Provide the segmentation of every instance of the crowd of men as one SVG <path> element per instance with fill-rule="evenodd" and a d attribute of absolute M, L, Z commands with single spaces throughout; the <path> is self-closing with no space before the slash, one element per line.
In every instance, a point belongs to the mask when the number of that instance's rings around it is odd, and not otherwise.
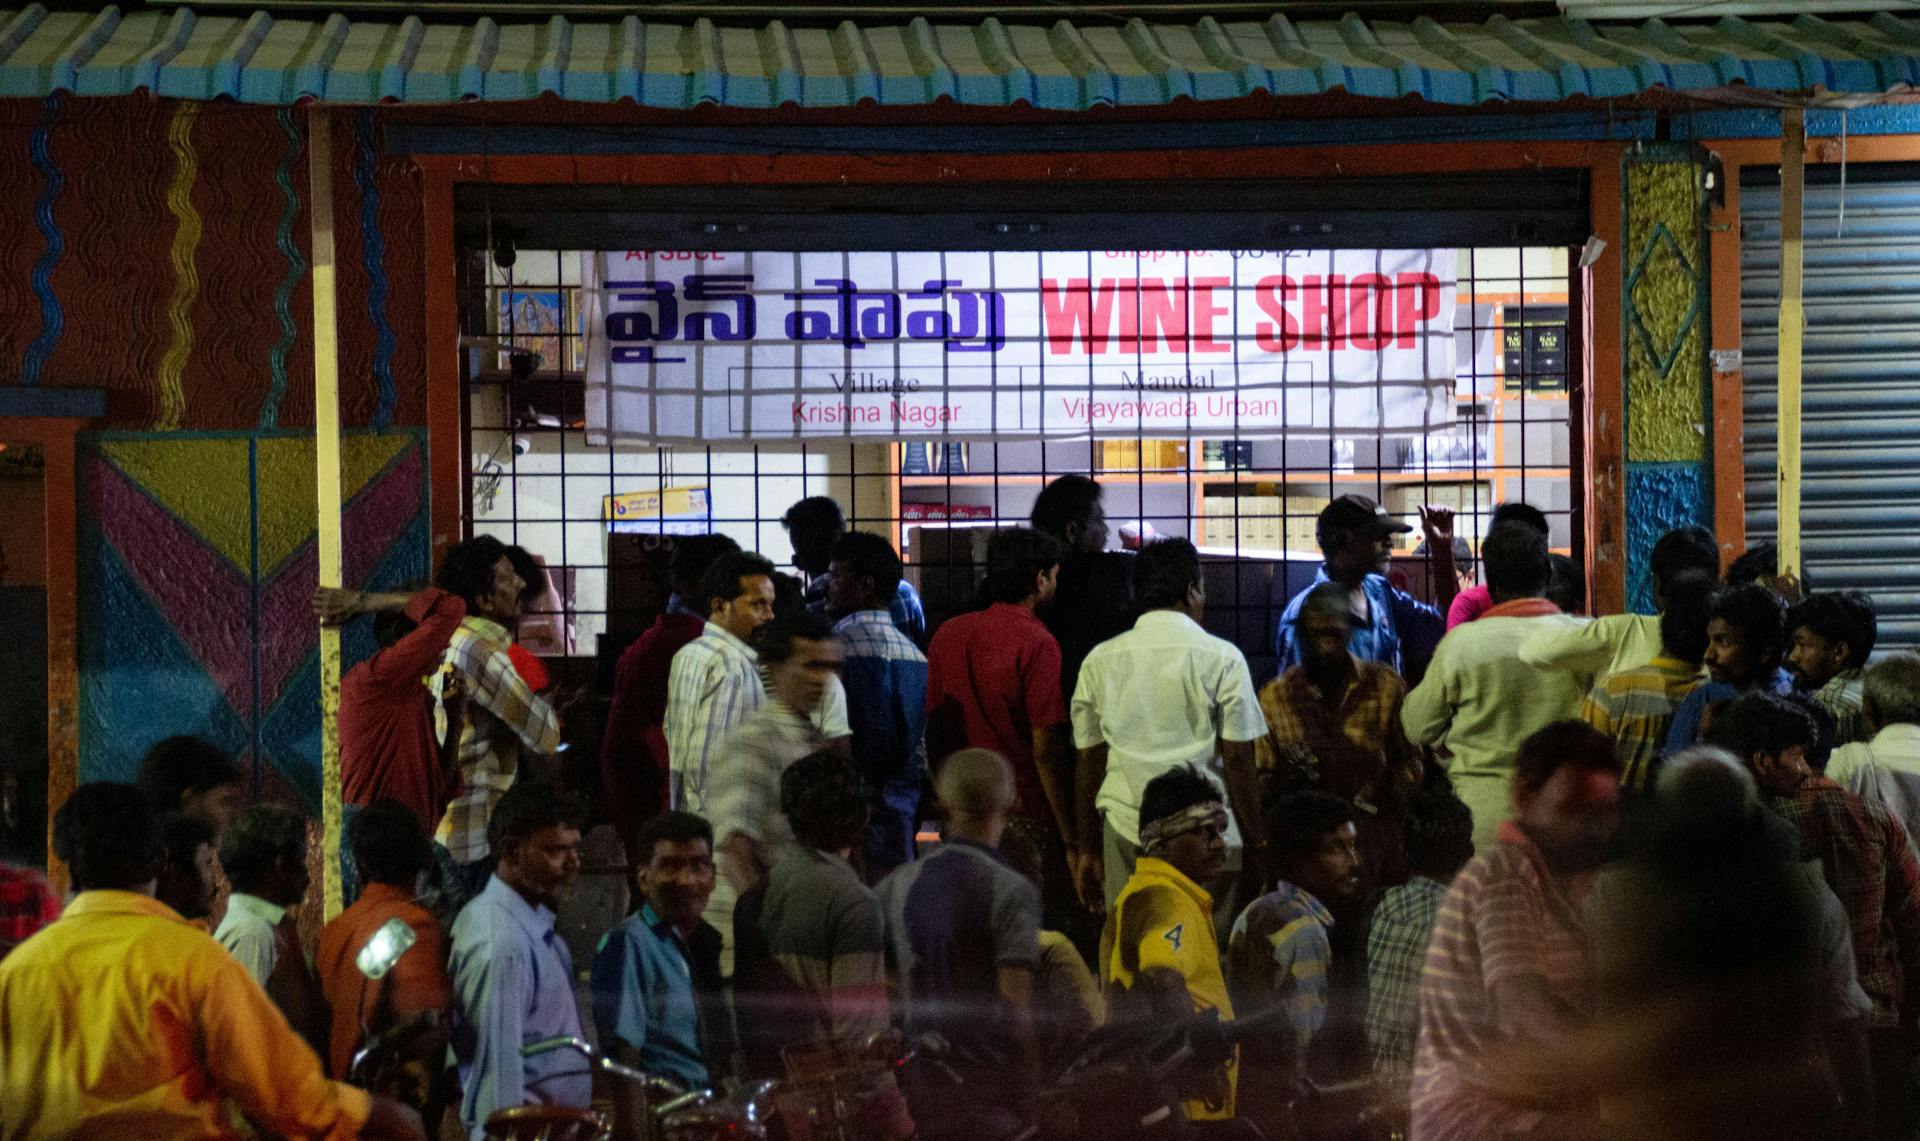
<path fill-rule="evenodd" d="M 678 539 L 667 609 L 618 659 L 592 797 L 562 789 L 555 760 L 575 699 L 514 642 L 515 622 L 540 589 L 533 560 L 487 536 L 452 548 L 431 588 L 402 594 L 317 593 L 323 622 L 372 614 L 380 648 L 342 681 L 345 911 L 314 932 L 316 826 L 286 808 L 244 804 L 242 769 L 207 741 L 175 737 L 148 752 L 137 785 L 82 785 L 56 813 L 53 844 L 73 877 L 65 907 L 31 874 L 0 867 L 0 1139 L 97 1133 L 162 1136 L 424 1136 L 444 1110 L 477 1139 L 494 1113 L 528 1103 L 587 1107 L 596 1091 L 578 1056 L 521 1049 L 554 1036 L 592 1037 L 612 1059 L 692 1089 L 782 1077 L 807 1050 L 849 1056 L 895 1026 L 939 1061 L 868 1088 L 861 1131 L 876 1138 L 1010 1138 L 1035 1119 L 1049 1082 L 1097 1028 L 1179 1030 L 1251 1021 L 1233 1048 L 1202 1049 L 1168 1080 L 1189 1124 L 1242 1136 L 1352 1136 L 1372 1121 L 1432 1141 L 1497 1138 L 1914 1137 L 1920 931 L 1920 656 L 1874 653 L 1875 610 L 1861 593 L 1814 593 L 1759 547 L 1722 570 L 1713 535 L 1691 526 L 1661 537 L 1645 569 L 1659 613 L 1587 618 L 1540 510 L 1501 505 L 1476 553 L 1456 541 L 1449 511 L 1420 512 L 1437 598 L 1419 600 L 1388 577 L 1390 552 L 1410 527 L 1359 495 L 1333 500 L 1317 521 L 1324 566 L 1277 624 L 1278 675 L 1259 688 L 1242 649 L 1208 632 L 1201 556 L 1180 538 L 1111 553 L 1098 484 L 1066 475 L 1043 489 L 1028 526 L 993 533 L 976 607 L 929 630 L 925 609 L 887 538 L 850 529 L 831 499 L 803 499 L 785 517 L 803 582 L 718 534 Z M 582 833 L 602 821 L 616 831 L 629 864 L 630 912 L 577 964 L 555 922 L 580 873 Z M 356 1055 L 402 1036 L 424 1079 L 406 1102 L 357 1088 Z M 610 1088 L 619 1136 L 644 1135 L 646 1089 Z M 1363 1090 L 1344 1119 L 1336 1091 Z"/>

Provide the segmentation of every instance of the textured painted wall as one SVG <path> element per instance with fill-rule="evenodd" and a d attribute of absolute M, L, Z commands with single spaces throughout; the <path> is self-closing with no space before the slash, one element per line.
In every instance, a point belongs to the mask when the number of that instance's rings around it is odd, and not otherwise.
<path fill-rule="evenodd" d="M 81 779 L 130 779 L 146 746 L 173 733 L 205 734 L 255 766 L 263 793 L 319 809 L 319 685 L 316 630 L 308 605 L 317 580 L 313 441 L 279 434 L 106 434 L 88 439 L 82 454 Z M 343 457 L 345 571 L 349 587 L 393 589 L 425 579 L 428 553 L 425 448 L 418 432 L 349 435 Z M 348 661 L 372 651 L 370 626 L 364 621 L 348 629 Z"/>
<path fill-rule="evenodd" d="M 1626 299 L 1627 379 L 1627 457 L 1630 462 L 1701 461 L 1705 456 L 1706 384 L 1704 342 L 1709 323 L 1703 218 L 1696 192 L 1699 168 L 1685 155 L 1674 161 L 1628 159 L 1626 166 L 1627 259 Z"/>
<path fill-rule="evenodd" d="M 1697 463 L 1630 464 L 1627 473 L 1627 536 L 1629 552 L 1627 598 L 1630 611 L 1653 614 L 1655 608 L 1647 562 L 1656 541 L 1671 528 L 1689 525 L 1712 526 L 1705 467 Z"/>
<path fill-rule="evenodd" d="M 1695 523 L 1712 526 L 1708 476 L 1707 375 L 1704 347 L 1710 321 L 1704 218 L 1699 192 L 1701 173 L 1687 149 L 1659 147 L 1627 157 L 1624 172 L 1627 271 L 1624 281 L 1623 316 L 1627 371 L 1625 401 L 1626 450 L 1627 606 L 1644 614 L 1655 609 L 1646 564 L 1659 537 L 1673 527 Z"/>
<path fill-rule="evenodd" d="M 0 101 L 0 383 L 103 388 L 108 392 L 107 427 L 157 431 L 297 427 L 312 424 L 311 322 L 304 138 L 308 112 L 152 99 L 78 99 L 62 96 L 46 102 Z M 420 184 L 413 163 L 381 154 L 379 119 L 371 112 L 336 112 L 334 181 L 343 421 L 349 426 L 424 424 L 424 278 Z"/>
<path fill-rule="evenodd" d="M 0 383 L 105 389 L 105 428 L 138 432 L 94 437 L 80 460 L 81 779 L 126 778 L 150 741 L 177 731 L 207 734 L 259 766 L 262 788 L 318 808 L 318 671 L 308 599 L 316 579 L 313 443 L 287 435 L 313 423 L 306 111 L 137 98 L 58 98 L 0 102 Z M 377 115 L 333 111 L 342 421 L 350 428 L 424 424 L 424 274 L 418 173 L 410 161 L 383 155 Z M 414 433 L 355 437 L 348 450 L 347 581 L 382 585 L 425 578 L 427 549 L 425 444 Z M 350 632 L 349 659 L 370 649 L 369 631 Z"/>

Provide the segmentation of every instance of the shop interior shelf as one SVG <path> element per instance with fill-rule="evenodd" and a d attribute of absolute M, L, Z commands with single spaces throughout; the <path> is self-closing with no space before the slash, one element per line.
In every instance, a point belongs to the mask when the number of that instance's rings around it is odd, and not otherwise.
<path fill-rule="evenodd" d="M 1485 466 L 1477 469 L 1414 471 L 1342 472 L 1308 469 L 1261 471 L 1217 469 L 1196 469 L 1189 471 L 1099 471 L 1079 473 L 1118 483 L 1179 484 L 1269 481 L 1309 484 L 1314 483 L 1356 484 L 1364 485 L 1474 482 L 1497 478 L 1519 478 L 1523 473 L 1520 467 Z M 902 487 L 989 486 L 1037 486 L 1069 472 L 1061 471 L 1047 474 L 1019 474 L 901 475 Z M 1533 468 L 1524 469 L 1528 479 L 1567 478 L 1568 468 Z"/>

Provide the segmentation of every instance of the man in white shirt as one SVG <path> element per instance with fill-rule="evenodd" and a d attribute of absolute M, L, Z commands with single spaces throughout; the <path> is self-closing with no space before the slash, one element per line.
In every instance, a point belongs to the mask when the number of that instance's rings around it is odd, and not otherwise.
<path fill-rule="evenodd" d="M 300 944 L 291 908 L 302 900 L 309 885 L 305 821 L 296 814 L 274 806 L 258 805 L 244 810 L 227 829 L 221 841 L 220 860 L 233 890 L 214 937 L 249 973 L 283 1013 L 294 1030 L 324 1054 L 327 1038 L 322 997 L 311 967 Z"/>
<path fill-rule="evenodd" d="M 702 814 L 709 764 L 725 734 L 766 701 L 756 654 L 749 643 L 755 629 L 773 619 L 773 564 L 755 553 L 739 552 L 716 559 L 701 580 L 702 605 L 709 617 L 701 636 L 676 652 L 670 668 L 667 705 L 663 727 L 670 756 L 670 804 L 678 810 Z"/>
<path fill-rule="evenodd" d="M 1424 680 L 1405 698 L 1401 721 L 1409 739 L 1416 744 L 1444 745 L 1452 755 L 1446 766 L 1457 792 L 1473 812 L 1475 847 L 1484 851 L 1493 843 L 1495 827 L 1509 815 L 1513 759 L 1520 742 L 1552 722 L 1573 717 L 1585 692 L 1575 674 L 1564 670 L 1543 670 L 1525 663 L 1517 648 L 1539 632 L 1570 628 L 1578 622 L 1543 597 L 1551 573 L 1547 539 L 1538 531 L 1520 522 L 1495 525 L 1481 546 L 1482 563 L 1495 605 L 1477 620 L 1455 628 L 1442 639 Z"/>
<path fill-rule="evenodd" d="M 1902 652 L 1890 654 L 1867 669 L 1863 684 L 1863 716 L 1872 735 L 1870 739 L 1841 746 L 1832 753 L 1824 775 L 1865 799 L 1876 800 L 1905 825 L 1909 837 L 1920 836 L 1920 655 Z"/>
<path fill-rule="evenodd" d="M 1241 867 L 1242 844 L 1255 854 L 1245 865 L 1265 877 L 1259 855 L 1264 849 L 1255 770 L 1255 744 L 1268 731 L 1244 656 L 1234 644 L 1206 633 L 1199 624 L 1205 602 L 1197 550 L 1185 539 L 1164 539 L 1147 545 L 1134 560 L 1135 598 L 1143 613 L 1132 629 L 1096 646 L 1083 662 L 1070 715 L 1079 756 L 1075 786 L 1081 857 L 1075 876 L 1084 903 L 1110 906 L 1132 874 L 1139 843 L 1138 810 L 1145 785 L 1167 770 L 1195 764 L 1224 792 L 1232 811 L 1227 836 L 1229 870 Z"/>
<path fill-rule="evenodd" d="M 759 630 L 755 643 L 767 685 L 769 700 L 726 734 L 706 790 L 706 814 L 715 835 L 716 882 L 705 909 L 705 920 L 723 936 L 722 973 L 732 975 L 735 949 L 733 918 L 738 897 L 764 881 L 775 857 L 796 841 L 780 806 L 780 778 L 789 765 L 831 744 L 817 721 L 843 661 L 843 651 L 826 618 L 803 610 Z"/>

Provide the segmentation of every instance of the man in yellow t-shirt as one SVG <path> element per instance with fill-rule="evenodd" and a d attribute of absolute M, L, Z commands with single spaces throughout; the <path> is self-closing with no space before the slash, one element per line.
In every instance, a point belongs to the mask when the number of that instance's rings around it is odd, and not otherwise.
<path fill-rule="evenodd" d="M 1217 881 L 1225 869 L 1227 814 L 1216 787 L 1196 769 L 1184 767 L 1170 770 L 1146 784 L 1139 809 L 1141 855 L 1108 916 L 1101 940 L 1102 979 L 1108 989 L 1110 1021 L 1147 1020 L 1170 1026 L 1197 1013 L 1216 1011 L 1223 1022 L 1233 1018 L 1213 923 L 1211 894 L 1199 885 Z M 1181 1090 L 1190 1122 L 1234 1118 L 1237 1061 L 1231 1058 L 1196 1082 L 1189 1079 Z"/>
<path fill-rule="evenodd" d="M 24 942 L 0 964 L 0 1140 L 76 1136 L 238 1138 L 230 1107 L 266 1132 L 290 1138 L 426 1140 L 419 1114 L 395 1102 L 327 1079 L 318 1058 L 240 964 L 204 932 L 152 897 L 165 861 L 160 825 L 131 785 L 89 784 L 76 790 L 54 819 L 54 848 L 71 869 L 78 894 L 54 923 Z"/>

